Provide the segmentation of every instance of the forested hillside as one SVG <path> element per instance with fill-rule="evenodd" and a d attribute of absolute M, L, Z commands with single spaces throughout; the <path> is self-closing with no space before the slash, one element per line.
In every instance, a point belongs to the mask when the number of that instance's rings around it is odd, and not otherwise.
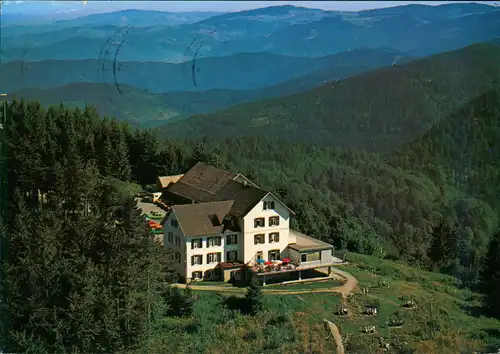
<path fill-rule="evenodd" d="M 500 84 L 500 47 L 489 43 L 473 45 L 460 50 L 440 54 L 403 65 L 381 69 L 329 84 L 301 94 L 249 103 L 211 114 L 194 116 L 186 120 L 165 125 L 161 130 L 163 136 L 179 138 L 200 138 L 210 131 L 210 137 L 223 137 L 246 136 L 292 139 L 297 141 L 321 143 L 338 146 L 384 150 L 409 142 L 472 99 Z"/>
<path fill-rule="evenodd" d="M 11 102 L 7 108 L 8 192 L 5 217 L 2 319 L 4 327 L 1 346 L 13 352 L 33 351 L 52 352 L 64 351 L 109 352 L 138 346 L 158 329 L 157 319 L 165 314 L 164 304 L 172 295 L 157 290 L 168 269 L 168 259 L 147 234 L 130 195 L 141 187 L 154 183 L 156 176 L 183 173 L 198 160 L 243 173 L 261 185 L 274 191 L 297 213 L 293 227 L 324 240 L 333 242 L 337 248 L 401 260 L 425 269 L 433 269 L 457 276 L 465 285 L 476 285 L 489 240 L 499 225 L 498 181 L 499 155 L 494 143 L 500 139 L 500 92 L 490 91 L 466 105 L 417 140 L 390 154 L 380 154 L 265 138 L 205 139 L 201 141 L 161 141 L 148 131 L 139 132 L 109 119 L 101 120 L 93 109 L 79 110 L 56 106 L 45 111 L 36 103 Z M 493 268 L 496 257 L 494 250 L 487 253 Z M 464 161 L 470 161 L 468 169 L 460 169 Z"/>
<path fill-rule="evenodd" d="M 408 61 L 412 58 L 390 50 L 367 49 L 337 54 L 320 60 L 322 64 L 308 65 L 309 74 L 301 76 L 291 75 L 275 75 L 273 79 L 265 75 L 261 75 L 261 81 L 270 85 L 263 88 L 251 90 L 233 89 L 221 89 L 237 82 L 236 56 L 217 59 L 219 70 L 213 65 L 199 66 L 200 72 L 193 76 L 191 64 L 177 65 L 177 71 L 167 65 L 127 63 L 117 75 L 115 84 L 112 73 L 100 70 L 98 62 L 87 61 L 63 62 L 48 61 L 37 63 L 10 63 L 0 67 L 0 73 L 5 79 L 6 89 L 17 89 L 8 93 L 8 99 L 31 99 L 40 101 L 43 105 L 58 104 L 63 101 L 66 105 L 75 105 L 83 108 L 86 103 L 91 103 L 99 113 L 144 126 L 159 125 L 172 118 L 181 119 L 196 114 L 213 112 L 243 103 L 274 97 L 279 97 L 306 91 L 321 85 L 325 82 L 341 79 L 399 62 Z M 245 70 L 253 74 L 259 66 L 273 67 L 272 60 L 265 62 L 265 58 L 277 59 L 281 57 L 264 55 L 243 70 L 240 76 L 244 76 Z M 180 90 L 187 87 L 196 89 L 200 91 L 185 91 L 165 92 L 173 89 Z M 219 89 L 205 90 L 207 81 L 213 87 L 218 85 Z M 232 69 L 231 75 L 222 75 L 228 66 Z M 218 77 L 218 81 L 206 78 L 211 75 Z M 287 58 L 295 61 L 308 62 L 298 58 Z M 246 86 L 241 82 L 234 87 L 239 88 Z M 58 85 L 72 81 L 76 82 L 62 86 Z M 284 66 L 278 61 L 276 65 Z M 321 68 L 315 72 L 313 68 Z M 287 79 L 283 82 L 275 83 Z"/>

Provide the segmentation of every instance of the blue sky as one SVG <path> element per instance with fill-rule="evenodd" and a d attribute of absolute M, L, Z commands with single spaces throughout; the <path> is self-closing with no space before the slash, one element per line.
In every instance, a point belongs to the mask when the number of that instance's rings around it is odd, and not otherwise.
<path fill-rule="evenodd" d="M 291 5 L 329 10 L 350 11 L 357 11 L 367 9 L 405 5 L 411 3 L 415 3 L 431 5 L 438 5 L 457 1 L 334 1 L 90 1 L 84 6 L 83 1 L 3 1 L 3 15 L 14 14 L 21 14 L 25 16 L 48 15 L 67 18 L 77 17 L 94 13 L 98 13 L 129 9 L 138 9 L 176 12 L 199 11 L 209 11 L 222 12 L 239 11 L 276 5 L 290 4 Z M 497 2 L 477 1 L 479 3 L 495 4 Z"/>

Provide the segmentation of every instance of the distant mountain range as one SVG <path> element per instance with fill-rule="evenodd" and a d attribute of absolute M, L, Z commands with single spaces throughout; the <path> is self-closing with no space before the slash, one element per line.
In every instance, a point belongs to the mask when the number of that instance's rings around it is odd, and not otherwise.
<path fill-rule="evenodd" d="M 267 136 L 340 146 L 371 148 L 376 150 L 393 148 L 414 138 L 429 129 L 443 118 L 474 98 L 500 85 L 500 46 L 489 43 L 471 45 L 463 49 L 439 54 L 402 65 L 377 70 L 354 77 L 324 85 L 307 92 L 280 98 L 274 98 L 245 104 L 212 114 L 194 116 L 181 121 L 168 124 L 160 129 L 162 135 L 173 138 L 199 138 L 210 132 L 210 137 Z"/>
<path fill-rule="evenodd" d="M 110 60 L 90 60 L 66 61 L 52 60 L 36 62 L 15 61 L 0 66 L 0 74 L 4 91 L 10 92 L 28 88 L 51 88 L 63 85 L 82 82 L 89 83 L 102 83 L 120 91 L 119 85 L 124 84 L 142 89 L 148 92 L 161 93 L 177 91 L 204 91 L 217 89 L 234 90 L 251 90 L 263 88 L 314 73 L 316 79 L 312 79 L 313 84 L 327 80 L 332 80 L 361 71 L 394 64 L 409 57 L 405 54 L 389 49 L 361 49 L 359 50 L 317 58 L 302 58 L 264 53 L 242 53 L 225 57 L 205 58 L 184 63 L 175 64 L 156 62 L 114 62 Z"/>
<path fill-rule="evenodd" d="M 313 135 L 325 140 L 351 140 L 352 127 L 357 126 L 362 131 L 368 129 L 362 120 L 385 111 L 378 106 L 387 99 L 371 94 L 375 101 L 365 93 L 372 89 L 361 84 L 365 79 L 377 88 L 377 94 L 388 91 L 388 97 L 394 93 L 394 86 L 414 96 L 423 103 L 410 114 L 405 106 L 394 100 L 385 104 L 399 109 L 405 117 L 419 117 L 440 111 L 448 104 L 454 108 L 462 99 L 456 95 L 448 95 L 448 86 L 438 92 L 439 102 L 427 102 L 427 84 L 419 77 L 406 82 L 406 76 L 395 76 L 391 88 L 376 86 L 389 81 L 383 76 L 420 65 L 427 73 L 429 63 L 438 63 L 443 73 L 430 80 L 447 79 L 447 74 L 461 78 L 473 88 L 477 79 L 461 77 L 460 60 L 467 64 L 464 73 L 477 66 L 480 76 L 487 72 L 483 64 L 490 58 L 470 59 L 474 50 L 495 56 L 495 50 L 484 51 L 486 44 L 460 51 L 442 54 L 451 61 L 450 66 L 439 60 L 440 55 L 405 66 L 401 65 L 419 58 L 461 48 L 480 42 L 500 43 L 500 11 L 497 7 L 470 3 L 455 3 L 438 6 L 411 5 L 356 12 L 327 11 L 284 5 L 230 13 L 174 13 L 155 11 L 129 10 L 97 14 L 45 24 L 19 25 L 2 21 L 2 63 L 0 67 L 1 91 L 8 93 L 8 97 L 38 99 L 45 105 L 63 102 L 80 106 L 91 103 L 102 113 L 145 126 L 152 126 L 182 120 L 192 115 L 213 114 L 169 125 L 172 136 L 201 134 L 214 124 L 228 124 L 237 117 L 238 121 L 225 130 L 234 134 L 244 129 L 250 135 L 264 129 L 264 134 L 275 134 L 267 125 L 277 125 L 282 135 L 298 134 L 307 139 L 308 130 L 320 129 Z M 336 126 L 331 136 L 328 119 L 339 116 L 350 128 Z M 336 88 L 334 96 L 330 97 L 332 84 Z M 372 73 L 367 72 L 381 68 L 390 68 Z M 357 102 L 356 97 L 365 97 L 365 101 Z M 306 117 L 312 121 L 304 126 Z M 401 96 L 401 103 L 409 99 Z M 457 87 L 465 83 L 456 81 Z"/>
<path fill-rule="evenodd" d="M 2 26 L 2 53 L 4 61 L 36 61 L 52 59 L 73 60 L 106 58 L 111 60 L 116 56 L 118 61 L 164 61 L 171 62 L 188 61 L 196 58 L 232 55 L 238 53 L 258 53 L 262 52 L 299 57 L 320 57 L 355 49 L 388 47 L 417 56 L 426 55 L 459 48 L 500 36 L 500 12 L 496 7 L 478 4 L 453 4 L 438 6 L 415 5 L 356 12 L 341 12 L 302 8 L 286 5 L 212 16 L 205 13 L 185 14 L 152 12 L 135 10 L 94 15 L 37 26 L 33 29 L 23 26 Z"/>
<path fill-rule="evenodd" d="M 182 64 L 142 63 L 125 63 L 127 70 L 118 73 L 116 86 L 112 72 L 99 72 L 99 61 L 49 61 L 30 63 L 12 62 L 0 67 L 0 76 L 6 79 L 3 83 L 8 89 L 10 98 L 38 99 L 45 104 L 57 104 L 62 101 L 81 106 L 88 102 L 96 106 L 99 112 L 145 125 L 156 125 L 166 119 L 179 119 L 195 114 L 213 112 L 246 102 L 289 95 L 309 90 L 330 81 L 335 81 L 374 69 L 406 62 L 414 59 L 403 54 L 389 50 L 360 49 L 355 51 L 314 59 L 289 57 L 265 54 L 242 54 L 229 57 L 200 59 L 197 65 L 196 76 L 192 76 L 192 65 Z"/>
<path fill-rule="evenodd" d="M 207 18 L 221 14 L 217 12 L 181 12 L 149 11 L 131 9 L 116 11 L 97 13 L 92 13 L 91 8 L 85 8 L 81 2 L 66 2 L 60 1 L 51 3 L 51 10 L 47 10 L 47 4 L 42 2 L 31 2 L 10 3 L 8 8 L 4 8 L 2 15 L 2 26 L 10 29 L 15 28 L 34 33 L 46 27 L 38 27 L 41 25 L 49 26 L 55 28 L 94 25 L 115 25 L 120 26 L 126 23 L 134 26 L 175 25 L 198 22 Z"/>

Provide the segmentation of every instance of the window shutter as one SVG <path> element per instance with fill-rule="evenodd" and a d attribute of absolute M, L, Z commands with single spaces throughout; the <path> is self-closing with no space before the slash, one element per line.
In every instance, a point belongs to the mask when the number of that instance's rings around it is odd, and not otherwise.
<path fill-rule="evenodd" d="M 275 236 L 275 241 L 278 242 L 279 242 L 279 233 L 276 233 Z"/>
<path fill-rule="evenodd" d="M 220 246 L 221 246 L 221 237 L 217 237 L 217 245 Z"/>
<path fill-rule="evenodd" d="M 254 236 L 254 244 L 256 245 L 258 244 L 257 240 L 258 242 L 257 237 L 258 236 Z"/>
<path fill-rule="evenodd" d="M 221 262 L 221 253 L 219 253 L 221 252 L 217 253 L 217 262 Z"/>
<path fill-rule="evenodd" d="M 207 264 L 211 263 L 210 262 L 210 254 L 207 254 L 206 258 L 207 260 Z"/>

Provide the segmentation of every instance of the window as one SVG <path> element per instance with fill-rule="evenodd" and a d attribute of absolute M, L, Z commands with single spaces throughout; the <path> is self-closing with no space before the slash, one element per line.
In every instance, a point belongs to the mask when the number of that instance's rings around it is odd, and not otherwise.
<path fill-rule="evenodd" d="M 270 250 L 268 254 L 268 259 L 271 261 L 279 260 L 280 258 L 280 250 Z"/>
<path fill-rule="evenodd" d="M 306 262 L 317 261 L 321 260 L 321 252 L 313 252 L 315 253 L 311 253 L 307 254 L 308 253 L 301 254 L 301 262 Z"/>
<path fill-rule="evenodd" d="M 191 249 L 202 248 L 202 239 L 193 239 L 191 242 Z"/>
<path fill-rule="evenodd" d="M 263 204 L 263 209 L 265 210 L 270 209 L 274 209 L 275 207 L 274 201 L 264 201 Z"/>
<path fill-rule="evenodd" d="M 230 251 L 225 255 L 227 255 L 226 260 L 227 261 L 231 262 L 232 260 L 233 262 L 237 260 L 237 251 Z"/>
<path fill-rule="evenodd" d="M 262 251 L 258 251 L 256 254 L 256 260 L 262 260 L 263 258 L 263 253 Z"/>
<path fill-rule="evenodd" d="M 269 236 L 269 243 L 279 242 L 279 233 L 277 232 L 273 233 L 270 233 Z"/>
<path fill-rule="evenodd" d="M 255 218 L 254 221 L 254 226 L 255 228 L 260 227 L 264 227 L 265 225 L 265 218 L 261 217 L 259 218 Z"/>
<path fill-rule="evenodd" d="M 177 261 L 177 263 L 181 263 L 181 254 L 178 252 L 176 252 L 175 255 L 175 261 Z"/>
<path fill-rule="evenodd" d="M 175 242 L 177 246 L 180 246 L 181 242 L 181 240 L 179 236 L 176 236 L 176 242 Z"/>
<path fill-rule="evenodd" d="M 202 279 L 202 272 L 200 271 L 194 271 L 196 272 L 192 272 L 192 279 Z"/>
<path fill-rule="evenodd" d="M 173 234 L 172 232 L 168 232 L 168 241 L 169 243 L 173 243 Z"/>
<path fill-rule="evenodd" d="M 215 237 L 211 237 L 207 238 L 207 247 L 221 246 L 221 237 L 219 236 Z"/>
<path fill-rule="evenodd" d="M 226 244 L 229 245 L 236 245 L 238 242 L 237 234 L 231 234 L 226 237 Z"/>
<path fill-rule="evenodd" d="M 221 261 L 221 253 L 219 252 L 215 253 L 211 253 L 207 254 L 207 262 L 208 264 L 212 263 L 216 263 Z"/>
<path fill-rule="evenodd" d="M 265 242 L 265 235 L 263 234 L 257 234 L 255 235 L 254 236 L 254 244 L 264 244 Z"/>
<path fill-rule="evenodd" d="M 279 216 L 271 216 L 273 217 L 269 217 L 269 226 L 279 226 Z"/>
<path fill-rule="evenodd" d="M 171 226 L 174 226 L 172 227 L 178 228 L 178 221 L 174 219 L 171 219 Z"/>
<path fill-rule="evenodd" d="M 202 263 L 202 257 L 203 259 L 202 255 L 193 255 L 191 258 L 191 265 L 201 265 Z"/>
<path fill-rule="evenodd" d="M 309 253 L 307 256 L 308 261 L 317 261 L 321 260 L 321 252 L 315 252 L 313 253 Z"/>

